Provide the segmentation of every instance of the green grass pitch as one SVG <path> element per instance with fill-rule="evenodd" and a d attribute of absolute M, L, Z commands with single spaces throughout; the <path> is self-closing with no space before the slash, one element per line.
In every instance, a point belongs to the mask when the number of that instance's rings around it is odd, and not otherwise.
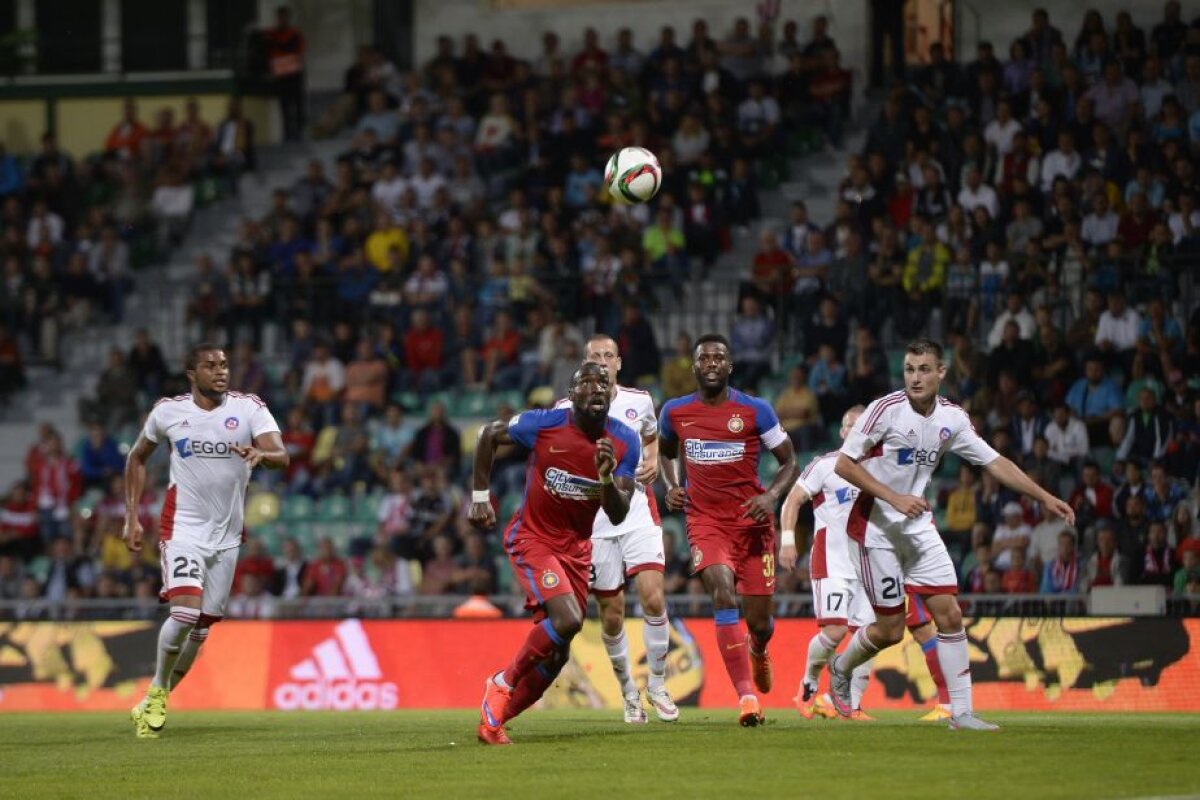
<path fill-rule="evenodd" d="M 1156 797 L 1200 794 L 1200 764 L 1195 757 L 1200 715 L 985 714 L 1005 726 L 997 733 L 950 732 L 944 727 L 918 723 L 913 713 L 883 713 L 875 724 L 800 719 L 797 714 L 774 710 L 764 728 L 740 729 L 732 712 L 685 708 L 680 723 L 625 726 L 614 712 L 570 711 L 532 712 L 509 727 L 517 746 L 489 749 L 474 741 L 475 714 L 468 712 L 281 713 L 173 713 L 159 740 L 137 740 L 122 714 L 0 715 L 0 798 L 231 798 L 235 800 L 324 797 L 346 800 L 363 797 L 514 798 L 546 800 L 561 798 L 833 798 L 1003 799 Z"/>

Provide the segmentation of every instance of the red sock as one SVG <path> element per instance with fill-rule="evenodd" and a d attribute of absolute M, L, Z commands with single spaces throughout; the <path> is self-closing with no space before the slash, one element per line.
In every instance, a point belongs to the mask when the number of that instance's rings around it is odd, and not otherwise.
<path fill-rule="evenodd" d="M 506 722 L 514 718 L 535 703 L 554 682 L 565 663 L 565 659 L 552 667 L 548 667 L 544 664 L 539 664 L 524 677 L 514 689 L 502 717 L 502 722 Z"/>
<path fill-rule="evenodd" d="M 739 697 L 754 693 L 746 644 L 746 635 L 741 623 L 723 624 L 719 622 L 716 626 L 716 634 L 718 643 L 727 672 Z"/>
<path fill-rule="evenodd" d="M 515 689 L 527 675 L 533 672 L 535 666 L 550 656 L 556 648 L 566 643 L 555 632 L 548 619 L 533 627 L 524 643 L 503 675 L 504 683 Z"/>
<path fill-rule="evenodd" d="M 937 689 L 939 704 L 946 705 L 950 704 L 950 697 L 938 657 L 935 638 L 922 645 L 925 659 L 930 673 Z"/>

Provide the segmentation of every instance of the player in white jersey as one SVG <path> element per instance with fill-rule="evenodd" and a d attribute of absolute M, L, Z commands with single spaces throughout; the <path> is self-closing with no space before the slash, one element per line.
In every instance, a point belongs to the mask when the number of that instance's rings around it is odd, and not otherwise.
<path fill-rule="evenodd" d="M 609 415 L 638 431 L 642 442 L 642 459 L 635 476 L 637 489 L 631 499 L 628 517 L 615 527 L 602 509 L 597 514 L 592 537 L 592 591 L 599 605 L 604 645 L 623 693 L 625 722 L 644 723 L 647 718 L 629 661 L 629 648 L 624 629 L 625 603 L 624 589 L 627 579 L 633 576 L 643 612 L 643 636 L 649 673 L 646 696 L 661 721 L 676 721 L 680 714 L 665 685 L 666 658 L 670 639 L 664 588 L 665 557 L 662 530 L 652 486 L 658 475 L 658 424 L 652 397 L 647 392 L 620 386 L 613 382 Z M 617 375 L 622 363 L 615 340 L 599 333 L 586 342 L 585 361 L 603 364 L 611 375 Z"/>
<path fill-rule="evenodd" d="M 927 338 L 909 343 L 903 362 L 905 389 L 879 398 L 868 406 L 843 444 L 835 467 L 837 474 L 861 490 L 852 508 L 846 531 L 861 547 L 860 568 L 863 582 L 876 614 L 877 622 L 859 629 L 844 652 L 829 663 L 834 704 L 844 717 L 852 713 L 851 672 L 883 648 L 902 641 L 905 591 L 922 595 L 938 629 L 937 654 L 951 698 L 951 729 L 994 730 L 997 726 L 984 722 L 973 714 L 968 644 L 957 599 L 957 573 L 937 530 L 924 491 L 946 450 L 986 469 L 1001 484 L 1036 499 L 1048 512 L 1073 524 L 1075 515 L 1069 505 L 1040 487 L 1010 460 L 1000 455 L 976 434 L 966 411 L 937 395 L 946 371 L 941 345 Z"/>
<path fill-rule="evenodd" d="M 809 642 L 805 674 L 794 702 L 801 715 L 808 719 L 818 716 L 836 716 L 836 710 L 818 695 L 819 674 L 848 632 L 871 624 L 875 618 L 860 581 L 856 567 L 858 547 L 845 533 L 851 507 L 859 493 L 858 489 L 834 472 L 838 452 L 834 451 L 814 459 L 803 472 L 786 498 L 781 511 L 781 546 L 778 563 L 785 571 L 794 568 L 798 555 L 795 543 L 795 527 L 800 508 L 811 499 L 814 513 L 814 533 L 810 556 L 810 570 L 815 614 L 819 631 Z M 854 669 L 852 720 L 871 721 L 861 709 L 860 699 L 868 683 L 872 661 L 868 661 Z M 843 414 L 839 438 L 844 439 L 863 410 L 863 406 L 854 406 Z"/>
<path fill-rule="evenodd" d="M 190 349 L 185 368 L 192 389 L 188 395 L 161 399 L 151 411 L 126 463 L 126 515 L 124 537 L 127 548 L 136 552 L 142 549 L 143 531 L 137 514 L 145 483 L 146 463 L 159 443 L 170 447 L 170 484 L 163 504 L 159 540 L 163 587 L 161 597 L 170 603 L 170 615 L 160 630 L 155 674 L 144 699 L 130 711 L 138 738 L 154 738 L 165 723 L 168 694 L 185 676 L 207 636 L 209 627 L 222 618 L 234 576 L 243 527 L 244 494 L 252 469 L 260 464 L 270 468 L 285 468 L 289 459 L 275 420 L 259 397 L 228 391 L 229 365 L 223 348 L 201 343 Z"/>

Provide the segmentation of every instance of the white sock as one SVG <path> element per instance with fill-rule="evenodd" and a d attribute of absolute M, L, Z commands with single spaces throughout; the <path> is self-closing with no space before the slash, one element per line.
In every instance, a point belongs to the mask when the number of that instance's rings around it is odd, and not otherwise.
<path fill-rule="evenodd" d="M 837 656 L 835 662 L 839 670 L 852 672 L 858 667 L 873 658 L 879 649 L 867 638 L 867 628 L 859 628 L 851 639 L 848 645 L 841 655 Z"/>
<path fill-rule="evenodd" d="M 821 672 L 836 649 L 836 644 L 829 639 L 822 630 L 809 640 L 806 669 L 804 682 L 815 689 L 818 685 Z"/>
<path fill-rule="evenodd" d="M 937 654 L 951 701 L 951 713 L 955 716 L 972 713 L 972 685 L 967 637 L 964 629 L 954 633 L 937 633 Z"/>
<path fill-rule="evenodd" d="M 155 673 L 151 683 L 152 688 L 165 688 L 169 686 L 171 672 L 179 656 L 184 641 L 199 619 L 200 611 L 194 608 L 179 606 L 173 606 L 167 619 L 160 630 L 158 641 L 158 649 Z"/>
<path fill-rule="evenodd" d="M 857 710 L 861 708 L 861 700 L 867 688 L 873 666 L 873 658 L 855 668 L 851 677 L 851 696 L 853 709 Z"/>
<path fill-rule="evenodd" d="M 180 651 L 171 673 L 170 690 L 174 690 L 188 673 L 194 662 L 201 647 L 209 636 L 209 627 L 201 628 L 197 627 L 192 629 Z"/>
<path fill-rule="evenodd" d="M 665 681 L 666 659 L 670 641 L 670 629 L 667 617 L 665 613 L 661 616 L 644 616 L 643 632 L 649 670 L 648 685 L 649 689 L 661 688 Z"/>
<path fill-rule="evenodd" d="M 628 694 L 638 690 L 632 678 L 629 668 L 629 659 L 628 642 L 623 629 L 617 636 L 613 637 L 602 633 L 602 640 L 611 662 L 614 673 L 620 683 L 623 694 Z"/>

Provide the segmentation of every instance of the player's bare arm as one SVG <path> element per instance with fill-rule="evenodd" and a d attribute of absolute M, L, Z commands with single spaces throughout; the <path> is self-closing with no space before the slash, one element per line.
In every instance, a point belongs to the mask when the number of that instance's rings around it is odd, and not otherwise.
<path fill-rule="evenodd" d="M 910 519 L 915 519 L 930 509 L 929 504 L 924 498 L 911 495 L 901 495 L 893 491 L 875 478 L 856 461 L 843 453 L 838 455 L 835 469 L 836 474 L 863 491 L 878 499 L 891 505 Z"/>
<path fill-rule="evenodd" d="M 658 435 L 642 436 L 642 459 L 638 466 L 635 476 L 637 483 L 647 486 L 652 485 L 657 479 L 659 475 L 659 452 Z"/>
<path fill-rule="evenodd" d="M 486 530 L 496 526 L 496 515 L 490 499 L 477 499 L 483 497 L 482 493 L 490 492 L 490 475 L 496 451 L 500 447 L 512 444 L 506 423 L 500 420 L 495 420 L 481 427 L 474 455 L 472 484 L 473 500 L 469 514 L 469 520 L 475 527 Z"/>
<path fill-rule="evenodd" d="M 634 487 L 634 481 L 626 477 L 614 477 L 613 473 L 616 469 L 617 463 L 612 439 L 602 438 L 596 442 L 595 463 L 601 486 L 601 505 L 612 524 L 620 525 L 628 514 L 630 500 Z"/>
<path fill-rule="evenodd" d="M 252 445 L 248 446 L 231 445 L 233 452 L 243 459 L 252 470 L 259 465 L 269 469 L 281 469 L 288 466 L 290 459 L 279 432 L 273 431 L 255 437 Z"/>
<path fill-rule="evenodd" d="M 796 482 L 799 471 L 793 445 L 790 439 L 786 439 L 781 443 L 770 450 L 779 464 L 779 469 L 770 485 L 764 493 L 749 499 L 743 505 L 745 510 L 742 516 L 747 516 L 760 523 L 764 523 L 772 519 L 780 498 L 786 490 Z"/>
<path fill-rule="evenodd" d="M 143 530 L 138 515 L 141 499 L 144 491 L 146 476 L 146 464 L 157 445 L 141 434 L 130 451 L 125 465 L 125 499 L 126 511 L 123 535 L 124 544 L 130 551 L 139 552 L 142 547 Z"/>
<path fill-rule="evenodd" d="M 665 502 L 668 509 L 675 512 L 683 511 L 686 505 L 686 490 L 681 486 L 678 459 L 678 439 L 674 437 L 660 437 L 659 454 L 660 473 L 667 488 Z"/>
<path fill-rule="evenodd" d="M 1051 494 L 1041 487 L 1007 457 L 1000 456 L 988 464 L 984 468 L 1003 485 L 1028 496 L 1042 504 L 1051 514 L 1064 520 L 1070 525 L 1075 525 L 1075 513 L 1073 508 L 1066 502 Z"/>
<path fill-rule="evenodd" d="M 809 494 L 800 481 L 796 481 L 784 501 L 781 511 L 781 546 L 779 554 L 779 564 L 784 570 L 791 571 L 798 560 L 798 550 L 795 543 L 795 528 L 799 514 L 799 509 L 811 499 Z"/>

